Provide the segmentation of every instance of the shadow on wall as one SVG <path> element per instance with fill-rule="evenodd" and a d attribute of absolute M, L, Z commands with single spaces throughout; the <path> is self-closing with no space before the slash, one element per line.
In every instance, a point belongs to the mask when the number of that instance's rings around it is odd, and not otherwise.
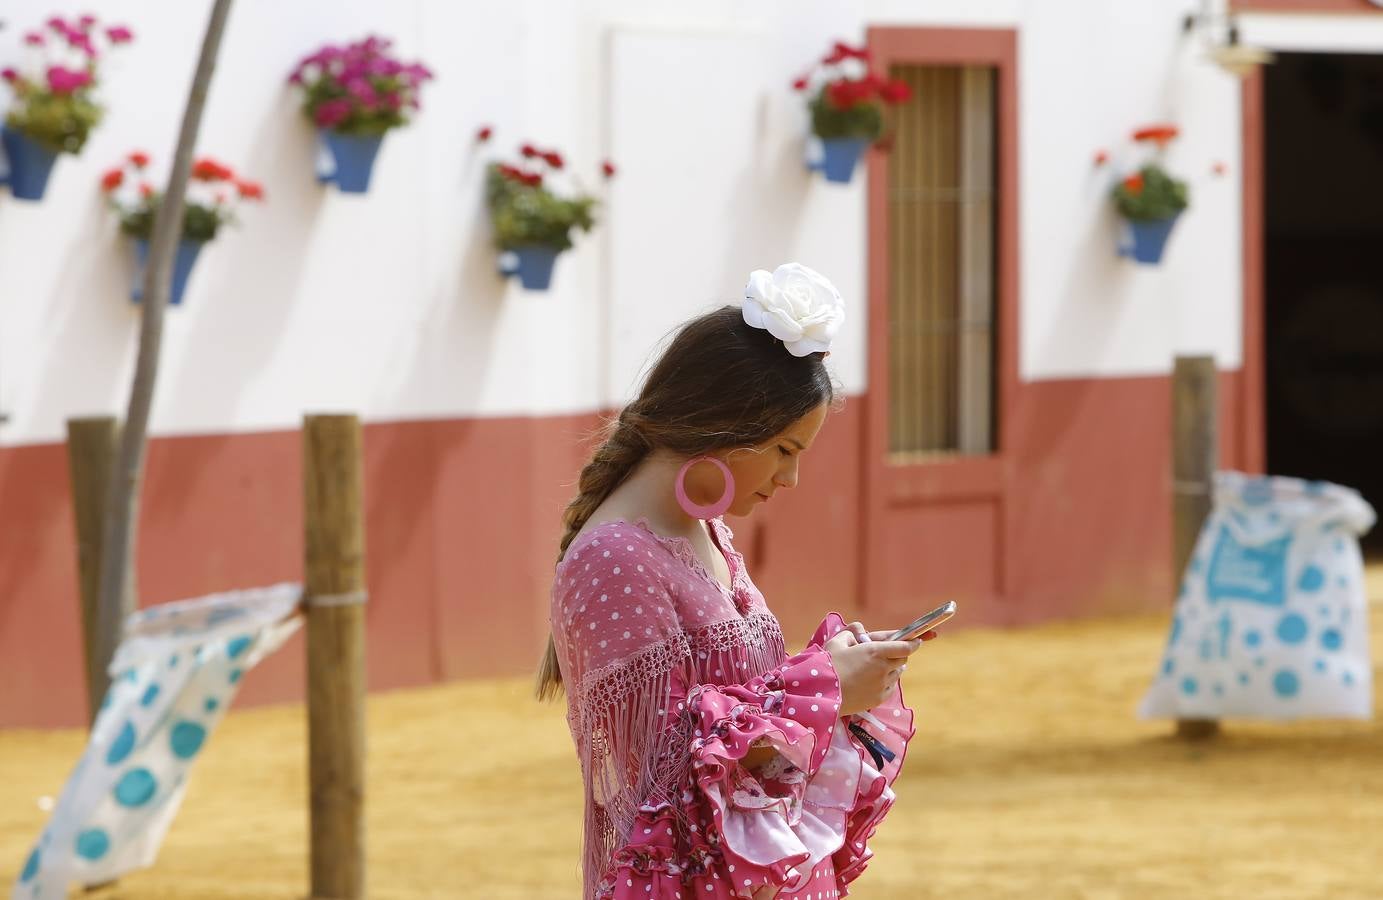
<path fill-rule="evenodd" d="M 808 170 L 803 162 L 802 138 L 789 128 L 773 121 L 774 99 L 765 94 L 759 97 L 754 122 L 756 155 L 735 174 L 732 196 L 740 199 L 733 209 L 727 210 L 725 220 L 729 236 L 725 265 L 718 283 L 738 287 L 745 282 L 750 271 L 756 268 L 772 269 L 783 262 L 787 262 L 800 242 L 798 234 L 809 192 L 818 176 Z M 715 299 L 716 305 L 739 302 L 736 294 Z M 784 136 L 775 144 L 771 141 L 775 135 Z"/>

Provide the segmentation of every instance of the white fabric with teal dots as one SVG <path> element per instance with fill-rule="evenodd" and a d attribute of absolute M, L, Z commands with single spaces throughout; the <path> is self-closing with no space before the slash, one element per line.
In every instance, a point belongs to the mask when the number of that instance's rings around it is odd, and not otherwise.
<path fill-rule="evenodd" d="M 1355 490 L 1328 483 L 1227 472 L 1216 475 L 1214 503 L 1184 574 L 1167 644 L 1151 687 L 1138 710 L 1141 717 L 1293 719 L 1306 717 L 1370 718 L 1372 711 L 1372 673 L 1362 559 L 1357 538 L 1374 526 L 1375 512 Z"/>
<path fill-rule="evenodd" d="M 280 646 L 301 623 L 296 613 L 302 590 L 298 584 L 283 584 L 160 605 L 132 615 L 110 668 L 112 682 L 93 727 L 87 749 L 70 776 L 46 828 L 24 864 L 12 894 L 13 900 L 55 900 L 66 897 L 70 883 L 89 885 L 112 880 L 134 869 L 151 865 L 181 803 L 189 770 L 238 690 L 242 674 Z"/>

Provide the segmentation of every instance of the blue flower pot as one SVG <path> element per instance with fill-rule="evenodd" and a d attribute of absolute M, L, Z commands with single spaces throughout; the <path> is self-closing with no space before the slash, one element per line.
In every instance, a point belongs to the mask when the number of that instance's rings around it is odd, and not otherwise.
<path fill-rule="evenodd" d="M 822 172 L 827 181 L 837 183 L 850 183 L 858 161 L 872 143 L 870 139 L 858 138 L 827 138 L 820 140 L 822 154 L 820 160 L 811 162 L 810 168 Z"/>
<path fill-rule="evenodd" d="M 1155 265 L 1161 262 L 1169 236 L 1180 214 L 1165 219 L 1148 221 L 1126 221 L 1128 240 L 1118 248 L 1120 255 L 1130 257 L 1140 264 Z"/>
<path fill-rule="evenodd" d="M 191 272 L 204 243 L 185 239 L 179 241 L 175 255 L 169 298 L 170 305 L 180 305 Z M 137 303 L 142 300 L 143 279 L 149 251 L 149 241 L 137 238 L 136 243 L 137 268 L 131 295 L 132 300 Z"/>
<path fill-rule="evenodd" d="M 547 291 L 550 287 L 555 261 L 560 251 L 552 247 L 535 245 L 517 248 L 502 253 L 499 264 L 501 273 L 507 276 L 517 276 L 525 289 L 533 291 Z"/>
<path fill-rule="evenodd" d="M 383 140 L 383 135 L 371 136 L 361 136 L 347 135 L 327 130 L 320 130 L 319 135 L 326 151 L 319 160 L 318 181 L 335 183 L 338 189 L 345 193 L 365 193 L 368 189 L 376 157 Z"/>
<path fill-rule="evenodd" d="M 9 174 L 5 177 L 14 198 L 32 201 L 42 200 L 50 175 L 58 154 L 47 148 L 16 129 L 5 126 L 0 131 L 0 136 L 9 165 Z"/>

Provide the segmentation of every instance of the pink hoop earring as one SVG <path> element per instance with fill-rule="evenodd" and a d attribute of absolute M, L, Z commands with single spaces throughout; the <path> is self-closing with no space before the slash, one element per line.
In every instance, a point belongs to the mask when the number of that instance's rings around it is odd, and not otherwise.
<path fill-rule="evenodd" d="M 680 507 L 690 516 L 700 519 L 709 519 L 718 517 L 724 514 L 732 504 L 735 493 L 735 483 L 730 469 L 722 461 L 712 456 L 707 455 L 689 459 L 680 469 L 675 479 L 675 496 Z M 711 462 L 721 471 L 725 484 L 724 494 L 713 504 L 708 506 L 701 506 L 692 502 L 686 493 L 684 479 L 690 468 L 698 462 Z"/>

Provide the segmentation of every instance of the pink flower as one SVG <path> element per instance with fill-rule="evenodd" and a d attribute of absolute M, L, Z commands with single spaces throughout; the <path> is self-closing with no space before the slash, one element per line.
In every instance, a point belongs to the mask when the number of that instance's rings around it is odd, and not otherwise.
<path fill-rule="evenodd" d="M 85 14 L 79 18 L 79 26 L 83 29 L 89 29 L 95 24 L 97 20 L 95 16 L 90 14 Z"/>
<path fill-rule="evenodd" d="M 401 72 L 407 81 L 416 86 L 423 81 L 434 78 L 433 73 L 425 66 L 419 63 L 413 63 L 402 68 Z"/>
<path fill-rule="evenodd" d="M 45 38 L 40 32 L 30 32 L 24 36 L 24 44 L 31 46 L 43 46 L 46 42 Z"/>
<path fill-rule="evenodd" d="M 396 111 L 402 108 L 402 100 L 399 93 L 391 92 L 384 95 L 382 99 L 384 106 L 393 111 Z"/>
<path fill-rule="evenodd" d="M 68 26 L 64 19 L 60 17 L 54 16 L 45 23 L 47 27 L 59 33 L 66 33 Z"/>
<path fill-rule="evenodd" d="M 368 61 L 365 66 L 366 73 L 370 75 L 389 77 L 400 73 L 403 69 L 403 65 L 395 60 L 381 57 L 377 57 Z"/>
<path fill-rule="evenodd" d="M 9 83 L 15 83 L 19 78 L 19 74 L 13 67 L 7 67 L 0 71 L 0 78 Z"/>
<path fill-rule="evenodd" d="M 46 75 L 49 88 L 54 94 L 63 95 L 69 94 L 91 83 L 91 75 L 85 71 L 68 69 L 62 66 L 53 66 L 48 68 Z"/>
<path fill-rule="evenodd" d="M 367 107 L 374 107 L 378 102 L 378 97 L 373 85 L 363 78 L 356 78 L 349 81 L 346 86 L 351 95 L 356 98 L 359 102 Z"/>
<path fill-rule="evenodd" d="M 134 36 L 131 30 L 124 26 L 115 26 L 106 30 L 106 34 L 109 40 L 114 44 L 121 44 L 131 42 Z"/>
<path fill-rule="evenodd" d="M 347 119 L 352 111 L 350 101 L 341 98 L 324 102 L 317 107 L 313 116 L 318 126 L 325 128 L 333 128 Z"/>
<path fill-rule="evenodd" d="M 97 51 L 90 38 L 87 34 L 81 31 L 71 30 L 66 35 L 69 45 L 75 49 L 80 49 L 87 57 L 93 57 L 97 55 Z"/>

